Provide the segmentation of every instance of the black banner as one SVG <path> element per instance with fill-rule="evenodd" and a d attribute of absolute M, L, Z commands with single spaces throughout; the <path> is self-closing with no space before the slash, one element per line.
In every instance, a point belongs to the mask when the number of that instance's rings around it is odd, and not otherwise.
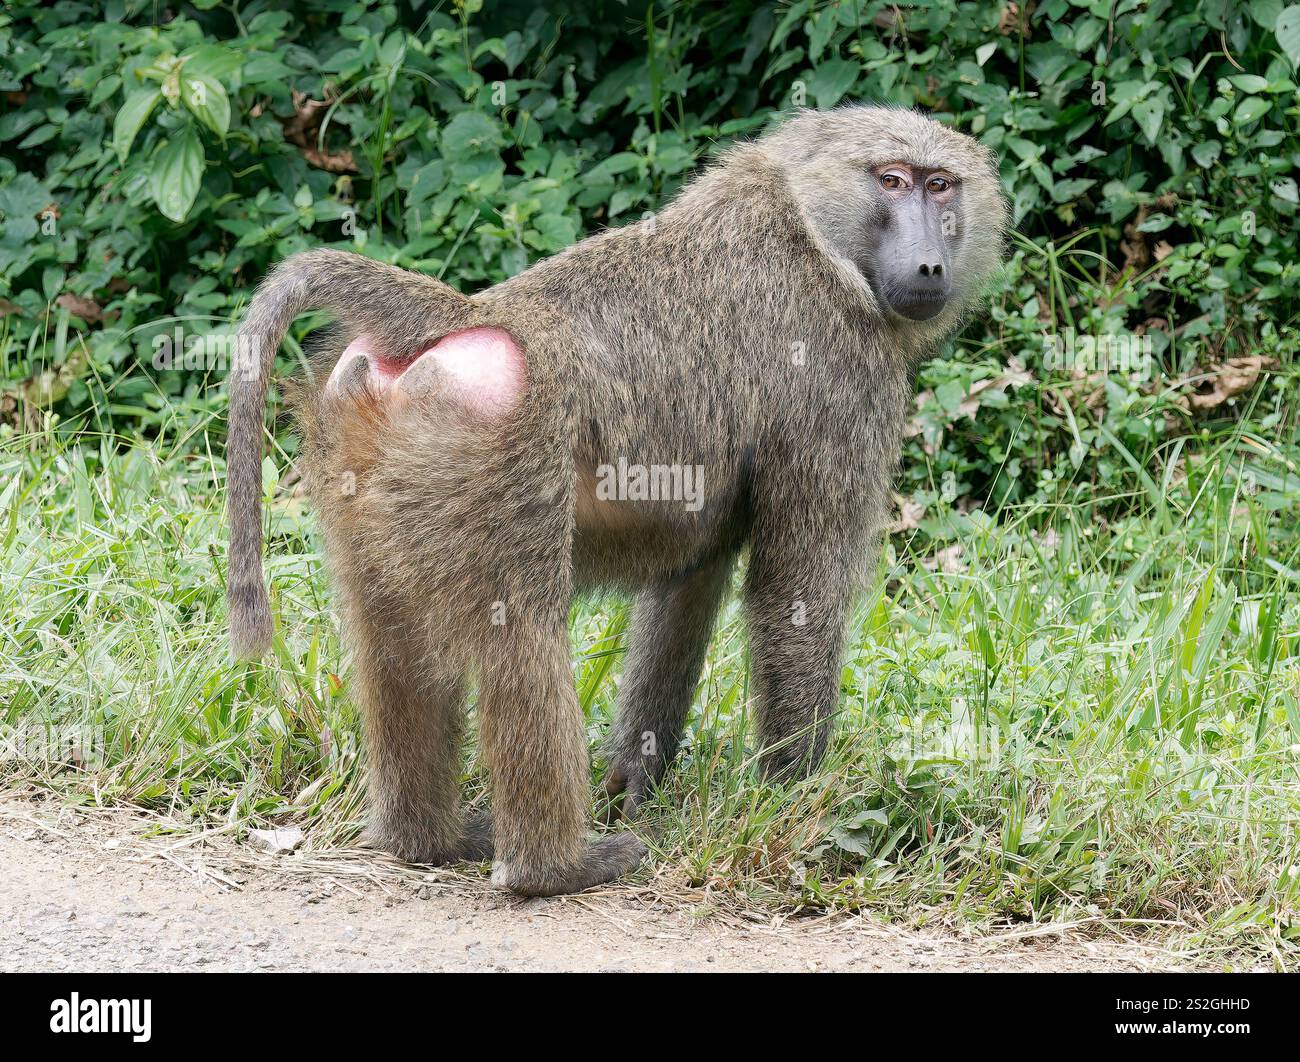
<path fill-rule="evenodd" d="M 486 992 L 481 975 L 425 974 L 9 974 L 0 979 L 0 1010 L 10 1043 L 57 1039 L 89 1049 L 105 1038 L 125 1046 L 201 1047 L 212 1050 L 275 1046 L 340 1048 L 339 1031 L 422 1047 L 465 1039 L 468 1044 L 499 1028 L 515 1035 L 572 1028 L 590 1039 L 623 1039 L 645 1019 L 670 1026 L 659 1034 L 673 1037 L 674 1014 L 687 1007 L 706 1023 L 715 1004 L 719 1031 L 763 1041 L 771 1024 L 788 1020 L 786 1035 L 817 1035 L 834 1027 L 848 1037 L 909 1036 L 920 1046 L 1014 1043 L 1032 1035 L 1049 1034 L 1053 1043 L 1080 1047 L 1149 1041 L 1203 1042 L 1230 1051 L 1234 1041 L 1286 1035 L 1293 1031 L 1295 982 L 1287 975 L 1099 974 L 984 974 L 742 975 L 757 1007 L 736 1012 L 726 996 L 682 995 L 681 975 L 644 976 L 613 991 L 575 983 L 538 986 L 538 978 L 588 979 L 595 975 L 527 975 L 497 980 Z M 775 1011 L 768 1005 L 774 991 L 781 993 Z M 566 993 L 567 1005 L 558 1004 L 556 992 Z M 473 1000 L 459 1001 L 459 992 L 473 993 Z"/>

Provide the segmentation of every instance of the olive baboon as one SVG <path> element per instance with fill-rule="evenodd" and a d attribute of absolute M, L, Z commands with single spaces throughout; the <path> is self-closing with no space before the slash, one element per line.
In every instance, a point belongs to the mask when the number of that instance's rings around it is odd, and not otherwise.
<path fill-rule="evenodd" d="M 231 379 L 229 600 L 233 645 L 242 656 L 262 654 L 273 630 L 261 564 L 261 439 L 267 381 L 278 345 L 298 312 L 326 307 L 339 319 L 340 339 L 315 359 L 293 402 L 303 437 L 302 453 L 351 641 L 369 756 L 371 828 L 378 843 L 410 861 L 437 862 L 495 852 L 494 881 L 527 895 L 575 891 L 611 879 L 639 862 L 645 847 L 628 831 L 592 839 L 585 733 L 571 671 L 567 619 L 572 593 L 585 586 L 621 586 L 638 592 L 617 720 L 607 740 L 607 790 L 630 816 L 674 756 L 733 559 L 747 547 L 746 606 L 764 773 L 798 776 L 820 760 L 838 695 L 842 635 L 856 574 L 869 562 L 898 456 L 914 368 L 953 329 L 999 261 L 1006 218 L 992 155 L 971 139 L 911 111 L 856 107 L 801 114 L 756 141 L 733 147 L 653 218 L 590 238 L 471 299 L 438 281 L 343 252 L 321 250 L 292 256 L 263 283 L 241 328 L 241 362 Z M 481 740 L 492 782 L 492 819 L 463 821 L 455 775 L 467 677 L 476 677 Z M 625 481 L 680 486 L 692 471 L 695 505 L 656 490 L 628 493 Z"/>

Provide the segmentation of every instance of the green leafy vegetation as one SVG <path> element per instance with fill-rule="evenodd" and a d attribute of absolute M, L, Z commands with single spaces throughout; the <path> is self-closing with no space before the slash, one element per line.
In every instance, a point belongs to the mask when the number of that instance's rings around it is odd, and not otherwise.
<path fill-rule="evenodd" d="M 1084 923 L 1099 932 L 1158 935 L 1189 960 L 1295 966 L 1300 925 L 1300 638 L 1296 333 L 1300 7 L 1279 1 L 1127 0 L 651 3 L 235 3 L 10 2 L 0 16 L 0 723 L 18 738 L 0 764 L 7 776 L 55 787 L 69 800 L 135 800 L 206 821 L 301 823 L 319 847 L 350 840 L 361 812 L 356 721 L 317 547 L 290 477 L 292 438 L 269 461 L 278 658 L 259 669 L 231 664 L 223 647 L 222 365 L 181 355 L 231 335 L 252 287 L 274 261 L 309 246 L 340 246 L 441 277 L 467 292 L 498 282 L 592 231 L 655 211 L 721 143 L 758 132 L 792 108 L 868 100 L 925 109 L 995 148 L 1018 227 L 984 313 L 923 370 L 881 582 L 854 619 L 839 735 L 825 770 L 793 794 L 754 786 L 742 632 L 733 606 L 714 644 L 682 761 L 648 819 L 659 852 L 647 874 L 709 883 L 738 901 L 777 907 L 864 907 L 914 921 Z M 616 695 L 623 609 L 607 603 L 574 610 L 576 673 L 595 751 Z M 483 782 L 471 755 L 466 792 Z"/>

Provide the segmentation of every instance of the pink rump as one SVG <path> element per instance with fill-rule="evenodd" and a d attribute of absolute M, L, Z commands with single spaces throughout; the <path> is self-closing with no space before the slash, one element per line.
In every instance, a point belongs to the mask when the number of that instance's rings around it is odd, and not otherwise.
<path fill-rule="evenodd" d="M 525 378 L 523 354 L 507 331 L 494 327 L 479 327 L 447 335 L 420 357 L 432 356 L 452 383 L 457 393 L 468 406 L 486 413 L 503 413 L 513 408 L 523 393 Z"/>
<path fill-rule="evenodd" d="M 338 361 L 325 388 L 339 395 L 348 389 L 346 381 L 358 373 L 367 378 L 373 391 L 399 403 L 426 394 L 448 394 L 473 411 L 489 415 L 503 414 L 516 406 L 525 389 L 525 358 L 507 330 L 485 325 L 450 334 L 412 360 L 393 359 L 375 351 L 377 345 L 372 337 L 364 334 L 351 342 Z"/>

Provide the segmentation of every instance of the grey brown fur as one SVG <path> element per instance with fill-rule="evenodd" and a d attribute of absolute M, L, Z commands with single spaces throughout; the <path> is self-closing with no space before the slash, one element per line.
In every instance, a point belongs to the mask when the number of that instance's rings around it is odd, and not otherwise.
<path fill-rule="evenodd" d="M 495 851 L 494 881 L 525 894 L 581 890 L 633 868 L 645 847 L 626 830 L 592 839 L 585 729 L 572 678 L 567 619 L 572 594 L 586 587 L 621 587 L 637 593 L 617 720 L 606 742 L 608 789 L 630 816 L 674 757 L 730 569 L 742 548 L 750 551 L 744 595 L 756 688 L 758 739 L 767 775 L 798 776 L 820 761 L 838 696 L 842 636 L 857 575 L 870 564 L 897 460 L 915 367 L 958 323 L 999 261 L 1006 216 L 991 155 L 972 140 L 914 113 L 868 107 L 798 115 L 761 140 L 732 148 L 653 219 L 597 235 L 470 299 L 436 281 L 342 252 L 320 250 L 291 257 L 260 288 L 242 330 L 249 361 L 232 379 L 229 465 L 231 626 L 236 651 L 255 656 L 267 649 L 273 627 L 261 567 L 260 468 L 265 389 L 276 348 L 297 312 L 317 306 L 334 310 L 348 338 L 368 333 L 392 356 L 414 355 L 453 331 L 487 324 L 509 330 L 526 357 L 526 387 L 520 407 L 504 417 L 480 417 L 435 391 L 397 410 L 359 377 L 341 397 L 320 389 L 343 345 L 319 356 L 295 399 L 307 472 L 352 645 L 368 750 L 371 829 L 378 842 L 409 861 L 438 862 Z M 958 178 L 942 308 L 923 321 L 892 312 L 899 236 L 876 169 L 900 161 Z M 598 467 L 622 460 L 638 465 L 703 466 L 704 505 L 692 512 L 679 501 L 606 501 L 594 491 Z M 493 820 L 462 821 L 456 782 L 466 682 L 477 682 L 481 744 L 492 778 Z"/>

